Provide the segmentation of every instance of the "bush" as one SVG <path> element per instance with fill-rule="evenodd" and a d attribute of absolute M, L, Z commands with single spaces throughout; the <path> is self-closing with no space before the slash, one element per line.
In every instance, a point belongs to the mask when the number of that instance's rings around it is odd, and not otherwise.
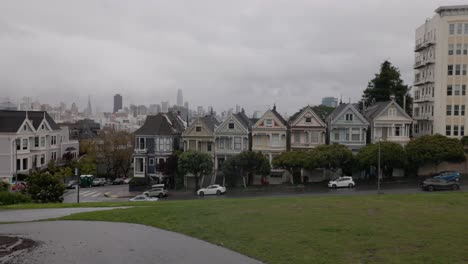
<path fill-rule="evenodd" d="M 4 192 L 9 191 L 10 186 L 11 185 L 5 182 L 1 181 L 0 181 L 0 192 Z"/>
<path fill-rule="evenodd" d="M 31 198 L 28 196 L 20 193 L 8 192 L 4 191 L 0 191 L 0 206 L 3 205 L 7 205 L 23 203 L 29 203 L 31 202 Z"/>
<path fill-rule="evenodd" d="M 36 202 L 46 203 L 49 202 L 62 202 L 65 189 L 62 178 L 58 176 L 49 174 L 48 172 L 34 172 L 27 178 L 28 186 L 28 192 L 33 200 Z"/>

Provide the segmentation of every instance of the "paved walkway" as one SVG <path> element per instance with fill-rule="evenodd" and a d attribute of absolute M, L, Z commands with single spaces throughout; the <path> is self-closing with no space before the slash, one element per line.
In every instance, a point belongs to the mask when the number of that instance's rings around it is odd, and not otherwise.
<path fill-rule="evenodd" d="M 11 258 L 8 263 L 35 264 L 43 263 L 54 264 L 65 263 L 72 264 L 76 263 L 99 264 L 110 263 L 114 264 L 147 263 L 181 264 L 186 263 L 196 264 L 217 263 L 244 263 L 259 264 L 262 263 L 234 252 L 191 237 L 146 226 L 134 224 L 103 222 L 71 221 L 52 221 L 48 222 L 36 222 L 0 225 L 0 235 L 10 234 L 23 236 L 40 242 L 39 246 L 31 251 Z"/>
<path fill-rule="evenodd" d="M 130 208 L 128 207 L 97 207 L 93 208 L 66 208 L 44 209 L 35 209 L 13 210 L 0 210 L 0 222 L 21 222 L 36 221 L 40 220 L 56 218 L 65 216 L 70 215 L 76 213 L 107 210 L 120 209 Z"/>

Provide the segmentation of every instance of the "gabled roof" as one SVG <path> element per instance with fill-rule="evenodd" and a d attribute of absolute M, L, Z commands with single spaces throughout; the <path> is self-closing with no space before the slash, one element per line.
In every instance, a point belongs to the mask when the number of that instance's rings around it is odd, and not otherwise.
<path fill-rule="evenodd" d="M 326 126 L 326 125 L 320 116 L 318 116 L 316 112 L 313 109 L 313 108 L 308 105 L 304 107 L 294 114 L 289 119 L 289 124 L 290 126 L 295 125 L 293 124 L 301 118 L 299 117 L 303 117 L 303 113 L 307 112 L 305 111 L 310 111 L 314 117 L 322 126 Z"/>
<path fill-rule="evenodd" d="M 0 112 L 0 132 L 4 132 L 9 133 L 18 131 L 23 123 L 26 117 L 26 111 L 12 111 L 4 110 Z M 35 129 L 37 130 L 44 119 L 44 116 L 47 122 L 50 126 L 52 130 L 60 130 L 60 128 L 47 112 L 43 111 L 27 111 L 27 117 L 32 123 Z"/>
<path fill-rule="evenodd" d="M 340 104 L 331 112 L 327 118 L 327 122 L 328 120 L 330 121 L 334 120 L 347 106 L 349 104 L 340 103 L 342 104 Z"/>
<path fill-rule="evenodd" d="M 245 113 L 245 112 L 242 111 L 233 115 L 249 130 L 252 128 L 252 124 L 253 124 L 251 120 L 249 119 Z"/>
<path fill-rule="evenodd" d="M 216 118 L 214 115 L 207 115 L 199 119 L 213 132 L 214 132 L 214 130 L 218 125 L 219 127 L 220 123 Z"/>
<path fill-rule="evenodd" d="M 327 122 L 334 123 L 334 121 L 342 115 L 344 111 L 348 110 L 346 109 L 351 109 L 357 117 L 357 118 L 361 120 L 363 124 L 368 125 L 369 125 L 369 122 L 368 121 L 359 111 L 356 104 L 346 103 L 341 103 L 327 118 Z"/>
<path fill-rule="evenodd" d="M 177 116 L 173 116 L 165 113 L 158 113 L 160 114 L 147 116 L 144 125 L 138 129 L 135 133 L 137 135 L 170 135 L 180 133 L 183 131 L 181 123 L 178 119 Z"/>
<path fill-rule="evenodd" d="M 364 114 L 365 116 L 368 120 L 372 120 L 384 110 L 392 101 L 385 101 L 381 102 L 378 102 L 374 104 L 366 109 Z"/>
<path fill-rule="evenodd" d="M 288 125 L 288 122 L 276 111 L 276 107 L 275 105 L 271 111 L 280 121 L 280 123 L 281 121 L 283 125 L 286 126 Z"/>

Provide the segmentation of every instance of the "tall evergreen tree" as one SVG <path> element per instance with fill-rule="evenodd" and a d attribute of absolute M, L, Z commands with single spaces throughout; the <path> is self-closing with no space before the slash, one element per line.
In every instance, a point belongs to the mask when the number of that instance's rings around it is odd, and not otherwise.
<path fill-rule="evenodd" d="M 389 61 L 384 61 L 381 65 L 379 74 L 378 72 L 373 79 L 369 81 L 367 88 L 363 91 L 363 99 L 366 105 L 366 106 L 370 106 L 373 102 L 386 101 L 390 100 L 391 96 L 395 96 L 395 100 L 402 108 L 404 105 L 404 98 L 406 95 L 406 112 L 411 115 L 412 101 L 412 97 L 409 95 L 410 87 L 403 82 L 401 75 L 398 68 L 393 66 Z"/>

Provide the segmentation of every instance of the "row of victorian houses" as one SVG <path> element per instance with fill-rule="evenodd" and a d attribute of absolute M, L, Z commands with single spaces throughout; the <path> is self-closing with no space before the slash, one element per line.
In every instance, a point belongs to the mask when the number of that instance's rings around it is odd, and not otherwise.
<path fill-rule="evenodd" d="M 291 150 L 308 150 L 320 145 L 338 143 L 346 146 L 355 153 L 369 142 L 374 144 L 380 140 L 396 142 L 405 145 L 409 140 L 409 129 L 413 120 L 394 100 L 385 102 L 379 102 L 366 109 L 361 113 L 354 104 L 341 104 L 323 121 L 310 106 L 303 107 L 287 121 L 276 111 L 276 106 L 267 111 L 258 119 L 248 118 L 244 111 L 229 115 L 223 122 L 219 122 L 213 115 L 198 118 L 189 125 L 179 116 L 173 113 L 159 114 L 155 116 L 149 116 L 143 126 L 135 132 L 136 144 L 134 163 L 135 177 L 162 177 L 161 171 L 166 161 L 174 150 L 187 151 L 197 151 L 207 153 L 214 159 L 214 171 L 212 177 L 205 177 L 206 181 L 202 184 L 220 183 L 222 163 L 232 156 L 247 150 L 262 152 L 271 162 L 273 158 L 283 152 Z M 268 180 L 270 184 L 284 183 L 289 177 L 285 171 L 273 168 Z M 260 178 L 254 178 L 250 184 L 260 183 Z"/>

